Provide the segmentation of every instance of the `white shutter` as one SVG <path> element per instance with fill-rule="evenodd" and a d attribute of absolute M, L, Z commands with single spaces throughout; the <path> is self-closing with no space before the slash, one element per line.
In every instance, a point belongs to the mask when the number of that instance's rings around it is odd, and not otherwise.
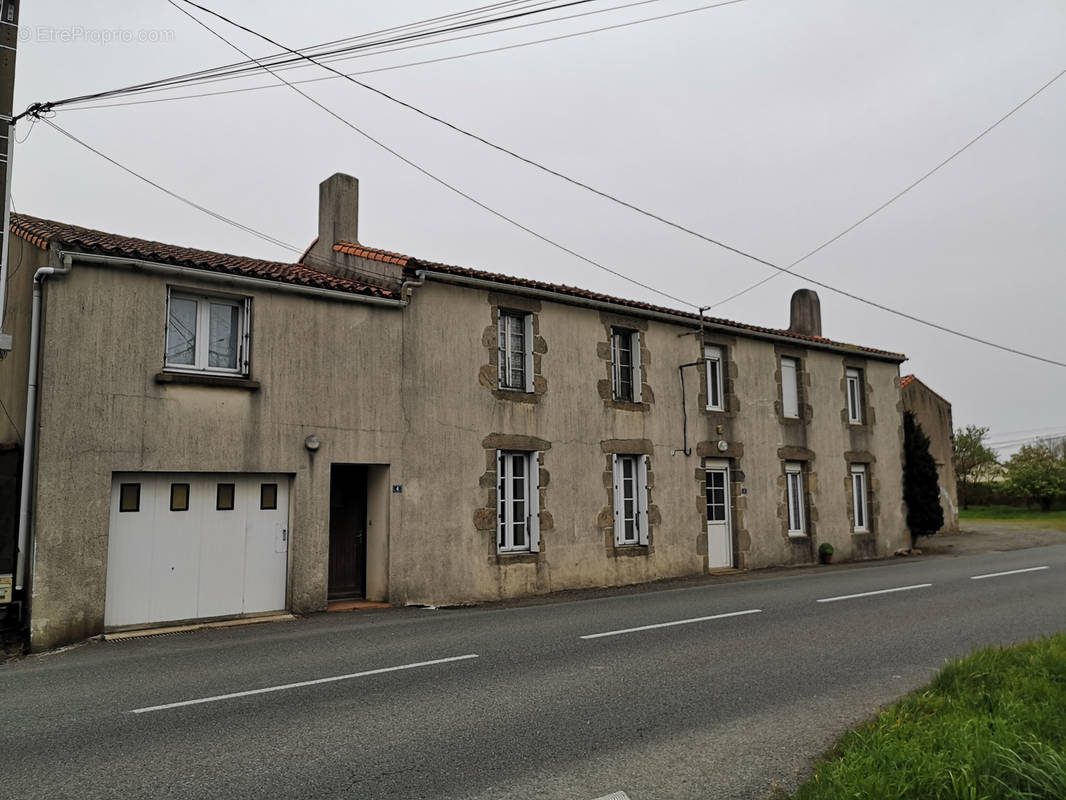
<path fill-rule="evenodd" d="M 241 323 L 242 327 L 241 336 L 241 343 L 239 353 L 239 367 L 242 375 L 246 376 L 250 375 L 250 331 L 251 303 L 250 299 L 246 299 L 242 305 L 241 310 Z"/>
<path fill-rule="evenodd" d="M 525 392 L 534 392 L 534 368 L 533 345 L 534 340 L 533 327 L 533 315 L 530 313 L 523 316 L 524 330 L 525 383 Z"/>
<path fill-rule="evenodd" d="M 498 389 L 502 389 L 504 385 L 504 377 L 507 373 L 507 315 L 500 310 L 498 314 L 497 343 L 498 353 L 498 362 L 497 379 Z"/>
<path fill-rule="evenodd" d="M 641 350 L 641 336 L 640 332 L 634 332 L 631 336 L 631 344 L 633 371 L 633 401 L 638 403 L 642 401 L 642 381 L 641 360 L 640 356 Z"/>
<path fill-rule="evenodd" d="M 622 510 L 624 506 L 620 463 L 618 454 L 612 455 L 613 478 L 613 503 L 614 525 L 614 540 L 616 545 L 622 544 L 624 536 L 624 521 L 622 515 Z"/>
<path fill-rule="evenodd" d="M 782 357 L 781 362 L 782 392 L 782 410 L 783 416 L 791 418 L 799 418 L 798 399 L 797 360 L 787 357 Z"/>
<path fill-rule="evenodd" d="M 497 462 L 497 479 L 496 483 L 497 491 L 497 505 L 498 515 L 495 537 L 497 550 L 500 546 L 501 533 L 503 529 L 505 520 L 505 509 L 504 488 L 505 484 L 504 465 L 504 456 L 503 451 L 496 450 Z"/>
<path fill-rule="evenodd" d="M 530 516 L 528 530 L 531 552 L 539 552 L 540 530 L 540 524 L 539 515 L 540 511 L 539 500 L 539 452 L 532 451 L 529 458 L 529 470 L 530 474 L 527 483 L 529 494 L 528 508 Z"/>
<path fill-rule="evenodd" d="M 612 398 L 615 400 L 620 400 L 621 379 L 620 381 L 621 372 L 619 346 L 618 344 L 619 336 L 612 328 L 610 339 L 612 374 Z"/>
<path fill-rule="evenodd" d="M 639 457 L 636 491 L 636 501 L 638 513 L 637 517 L 638 523 L 638 542 L 642 545 L 648 545 L 648 458 L 645 454 Z"/>

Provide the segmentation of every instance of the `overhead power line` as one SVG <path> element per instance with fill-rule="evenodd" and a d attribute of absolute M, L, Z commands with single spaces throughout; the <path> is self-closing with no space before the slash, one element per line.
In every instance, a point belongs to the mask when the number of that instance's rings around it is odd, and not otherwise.
<path fill-rule="evenodd" d="M 215 68 L 104 91 L 92 93 L 60 100 L 34 104 L 21 114 L 15 117 L 16 121 L 29 113 L 48 111 L 62 106 L 85 101 L 155 89 L 161 86 L 175 86 L 200 81 L 206 78 L 216 77 L 220 74 L 229 74 L 266 69 L 270 61 L 278 59 L 277 55 L 257 60 L 249 55 L 245 64 L 258 64 L 256 68 L 237 65 L 228 73 L 222 72 L 230 67 Z M 462 21 L 454 25 L 422 31 L 409 31 L 380 42 L 325 52 L 317 55 L 328 56 L 358 48 L 411 41 L 451 32 L 466 30 L 476 27 L 491 25 L 528 16 L 587 4 L 598 0 L 567 0 L 550 6 L 521 8 L 495 17 Z"/>
<path fill-rule="evenodd" d="M 710 10 L 721 6 L 720 1 L 691 8 L 614 24 L 496 47 L 344 73 L 344 77 L 353 77 L 446 62 L 560 41 L 634 26 Z M 341 60 L 347 60 L 430 46 L 563 21 L 580 17 L 602 14 L 644 5 L 662 0 L 640 0 L 631 3 L 503 28 L 434 41 L 362 53 Z M 69 111 L 94 110 L 219 96 L 272 89 L 285 88 L 282 84 L 272 83 L 230 89 L 111 103 L 64 106 Z M 342 76 L 331 74 L 323 76 L 290 81 L 297 85 L 332 81 Z M 173 86 L 149 90 L 154 93 L 171 90 Z"/>
<path fill-rule="evenodd" d="M 824 289 L 919 324 L 1006 352 L 1065 368 L 1066 362 L 1037 355 L 966 333 L 894 308 L 836 287 L 809 276 L 794 272 L 767 260 L 681 225 L 539 163 L 427 112 L 376 88 L 341 73 L 329 65 L 321 64 L 311 57 L 293 50 L 265 35 L 232 20 L 192 0 L 179 0 L 216 18 L 338 75 L 389 100 L 512 157 L 636 212 L 783 273 L 787 272 Z M 279 80 L 332 116 L 422 173 L 488 211 L 539 238 L 543 237 L 444 181 L 367 134 L 327 107 L 267 68 Z M 178 6 L 176 0 L 167 1 L 242 54 L 247 54 L 194 16 Z M 620 275 L 613 270 L 568 250 L 572 254 L 610 273 Z M 627 280 L 664 296 L 670 296 L 660 290 L 654 289 L 622 275 Z M 1049 86 L 1063 74 L 1066 69 L 1034 93 L 1033 98 Z M 670 298 L 692 307 L 697 305 L 674 297 Z M 728 5 L 744 0 L 730 0 L 719 5 Z"/>
<path fill-rule="evenodd" d="M 453 185 L 379 140 L 289 82 L 283 76 L 277 75 L 268 67 L 263 67 L 269 72 L 311 103 L 369 141 L 433 181 L 500 219 L 536 238 L 597 268 L 656 294 L 692 308 L 699 308 L 696 304 L 637 280 L 590 258 L 545 236 Z M 248 58 L 252 58 L 242 49 L 180 6 L 173 0 L 167 2 L 235 50 Z"/>
<path fill-rule="evenodd" d="M 711 305 L 710 308 L 715 308 L 741 296 L 786 273 L 792 273 L 793 268 L 825 249 L 861 225 L 915 188 L 971 147 L 1004 122 L 1066 74 L 1065 68 L 965 144 L 911 183 L 858 220 L 784 268 Z"/>

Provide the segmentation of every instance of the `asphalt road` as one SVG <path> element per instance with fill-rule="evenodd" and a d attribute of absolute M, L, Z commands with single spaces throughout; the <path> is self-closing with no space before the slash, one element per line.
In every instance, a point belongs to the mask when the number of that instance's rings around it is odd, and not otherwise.
<path fill-rule="evenodd" d="M 791 789 L 809 766 L 847 727 L 870 716 L 877 707 L 924 683 L 947 659 L 986 644 L 1013 642 L 1066 629 L 1066 544 L 1003 553 L 803 570 L 754 579 L 513 608 L 438 610 L 413 609 L 322 615 L 303 620 L 84 646 L 0 667 L 0 797 L 21 798 L 494 798 L 596 798 L 621 789 L 632 798 L 762 798 L 776 781 Z M 1030 570 L 974 580 L 973 575 Z"/>

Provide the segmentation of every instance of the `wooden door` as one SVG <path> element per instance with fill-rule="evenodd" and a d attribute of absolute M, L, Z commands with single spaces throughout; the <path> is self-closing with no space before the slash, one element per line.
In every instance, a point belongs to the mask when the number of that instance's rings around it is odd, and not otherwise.
<path fill-rule="evenodd" d="M 328 597 L 330 601 L 365 597 L 366 585 L 366 467 L 359 465 L 333 465 L 331 470 L 329 574 Z"/>

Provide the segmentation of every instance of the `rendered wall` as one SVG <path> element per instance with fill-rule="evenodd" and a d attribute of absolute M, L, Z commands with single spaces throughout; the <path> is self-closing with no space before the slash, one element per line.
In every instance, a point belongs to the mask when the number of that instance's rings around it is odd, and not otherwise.
<path fill-rule="evenodd" d="M 959 530 L 957 489 L 953 458 L 953 427 L 951 405 L 919 380 L 915 379 L 902 391 L 904 409 L 912 412 L 925 433 L 930 439 L 930 451 L 937 465 L 941 507 L 944 513 L 944 526 L 940 531 L 952 533 Z"/>

